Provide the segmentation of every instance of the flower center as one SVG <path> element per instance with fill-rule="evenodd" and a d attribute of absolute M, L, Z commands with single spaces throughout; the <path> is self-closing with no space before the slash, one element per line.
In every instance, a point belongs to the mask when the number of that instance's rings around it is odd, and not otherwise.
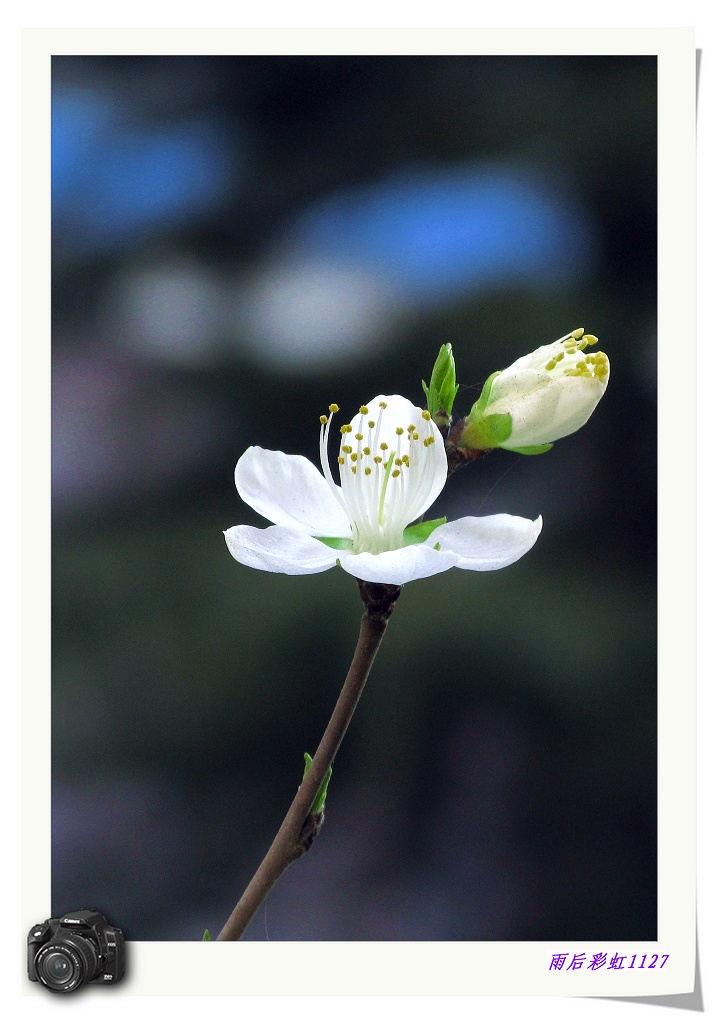
<path fill-rule="evenodd" d="M 609 375 L 609 359 L 604 352 L 588 353 L 584 351 L 588 346 L 595 345 L 598 340 L 595 336 L 585 334 L 583 328 L 579 328 L 572 333 L 552 344 L 542 347 L 535 353 L 537 370 L 542 368 L 554 375 L 579 376 L 594 377 L 602 381 Z"/>
<path fill-rule="evenodd" d="M 403 531 L 424 509 L 434 479 L 429 450 L 435 442 L 429 411 L 417 412 L 417 422 L 406 422 L 408 404 L 403 400 L 394 404 L 391 399 L 374 399 L 368 406 L 361 406 L 352 421 L 340 427 L 341 443 L 337 460 L 340 480 L 338 499 L 344 508 L 352 526 L 353 549 L 355 553 L 368 552 L 374 554 L 403 547 Z M 320 416 L 320 457 L 323 473 L 329 484 L 334 488 L 328 453 L 329 431 L 333 415 L 340 410 L 334 404 L 329 406 L 330 416 Z"/>

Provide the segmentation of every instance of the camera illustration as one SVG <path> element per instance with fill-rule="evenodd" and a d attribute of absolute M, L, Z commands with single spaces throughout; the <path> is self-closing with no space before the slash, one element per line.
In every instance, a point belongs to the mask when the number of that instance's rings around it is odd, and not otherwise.
<path fill-rule="evenodd" d="M 123 977 L 125 964 L 124 938 L 120 929 L 109 926 L 105 916 L 96 909 L 84 909 L 56 918 L 51 918 L 32 927 L 28 936 L 28 976 L 31 981 L 39 981 L 51 991 L 61 993 L 72 992 L 89 983 L 114 984 Z"/>

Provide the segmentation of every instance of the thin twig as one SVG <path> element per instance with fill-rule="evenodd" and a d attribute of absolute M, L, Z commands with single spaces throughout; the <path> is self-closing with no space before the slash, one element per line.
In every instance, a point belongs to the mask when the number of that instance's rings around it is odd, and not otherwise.
<path fill-rule="evenodd" d="M 363 690 L 391 613 L 400 592 L 401 587 L 358 581 L 365 609 L 361 622 L 359 637 L 353 659 L 333 713 L 310 766 L 282 824 L 265 857 L 218 936 L 217 941 L 235 941 L 240 939 L 259 908 L 277 881 L 291 863 L 307 852 L 322 824 L 323 814 L 308 815 L 327 771 L 333 762 Z"/>

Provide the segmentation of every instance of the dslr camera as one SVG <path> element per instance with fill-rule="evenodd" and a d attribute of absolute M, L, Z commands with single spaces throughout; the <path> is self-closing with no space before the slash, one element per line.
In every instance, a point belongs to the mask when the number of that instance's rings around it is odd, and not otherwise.
<path fill-rule="evenodd" d="M 31 981 L 41 982 L 51 991 L 61 993 L 73 992 L 86 983 L 114 984 L 123 977 L 125 963 L 124 938 L 120 929 L 109 926 L 105 916 L 96 909 L 84 909 L 56 918 L 51 918 L 32 927 L 28 936 L 28 976 Z"/>

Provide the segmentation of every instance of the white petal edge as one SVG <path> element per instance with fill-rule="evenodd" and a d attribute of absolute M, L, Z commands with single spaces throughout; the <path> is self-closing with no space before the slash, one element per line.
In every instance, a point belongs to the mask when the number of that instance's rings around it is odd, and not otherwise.
<path fill-rule="evenodd" d="M 321 572 L 333 567 L 336 563 L 338 553 L 321 542 L 300 531 L 275 525 L 264 529 L 241 525 L 227 529 L 224 534 L 229 551 L 236 560 L 250 567 L 272 572 L 280 572 L 290 575 L 303 575 Z"/>
<path fill-rule="evenodd" d="M 339 561 L 343 569 L 357 578 L 368 582 L 401 585 L 414 580 L 431 576 L 447 570 L 457 564 L 457 556 L 450 552 L 436 551 L 429 543 L 412 545 L 375 555 L 368 553 L 353 554 L 349 552 L 338 552 Z"/>
<path fill-rule="evenodd" d="M 347 516 L 331 487 L 317 468 L 303 456 L 293 455 L 252 446 L 240 457 L 235 470 L 235 483 L 241 498 L 258 513 L 279 526 L 295 529 L 311 536 L 351 537 L 351 527 Z"/>
<path fill-rule="evenodd" d="M 440 553 L 447 552 L 454 556 L 456 567 L 484 571 L 494 570 L 506 567 L 519 559 L 533 547 L 542 529 L 542 516 L 533 521 L 522 517 L 502 514 L 484 517 L 465 517 L 438 527 L 421 547 L 423 548 L 428 544 L 440 544 Z"/>

